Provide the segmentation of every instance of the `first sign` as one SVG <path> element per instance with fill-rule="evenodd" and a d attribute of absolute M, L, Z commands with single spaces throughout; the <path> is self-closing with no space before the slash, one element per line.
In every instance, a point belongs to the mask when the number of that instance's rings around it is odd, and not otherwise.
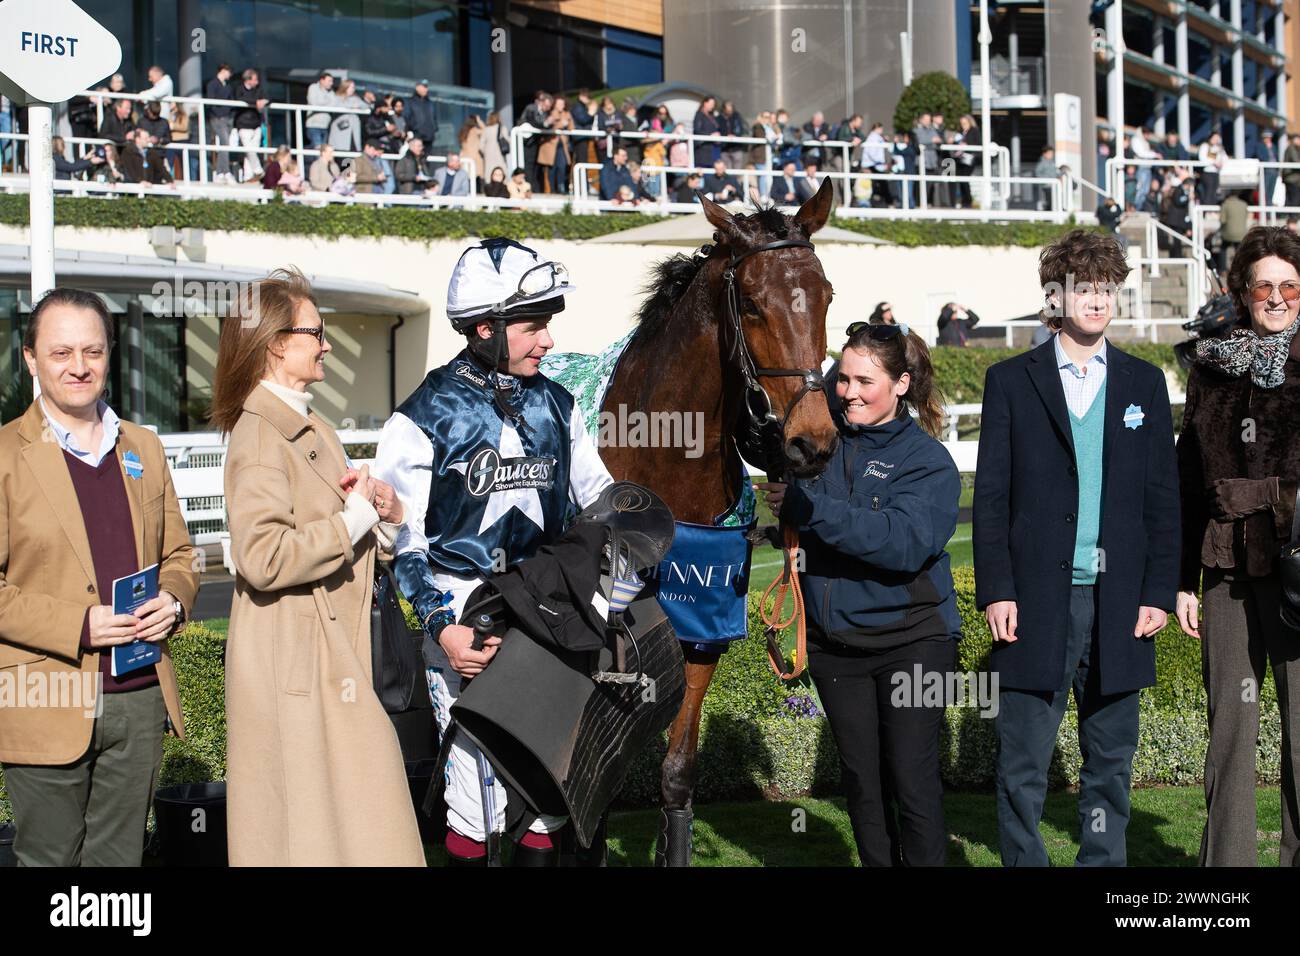
<path fill-rule="evenodd" d="M 14 98 L 30 102 L 60 103 L 116 72 L 121 61 L 121 47 L 117 38 L 71 0 L 3 0 L 0 4 L 0 77 L 7 81 L 5 91 L 24 94 Z"/>

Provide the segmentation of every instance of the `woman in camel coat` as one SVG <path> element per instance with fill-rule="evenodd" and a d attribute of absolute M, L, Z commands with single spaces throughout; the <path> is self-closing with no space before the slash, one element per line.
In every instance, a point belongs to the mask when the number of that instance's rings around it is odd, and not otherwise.
<path fill-rule="evenodd" d="M 546 167 L 545 178 L 548 185 L 548 191 L 553 194 L 568 192 L 568 171 L 571 164 L 570 137 L 554 135 L 542 139 L 538 152 L 537 162 L 539 166 Z M 556 97 L 550 115 L 552 129 L 571 130 L 575 127 L 564 97 Z"/>
<path fill-rule="evenodd" d="M 372 688 L 370 612 L 375 557 L 402 517 L 391 487 L 351 468 L 335 431 L 311 411 L 306 386 L 321 380 L 330 347 L 308 283 L 300 273 L 280 271 L 258 284 L 238 317 L 222 323 L 211 420 L 229 439 L 225 471 L 225 494 L 236 574 L 226 653 L 226 700 L 228 735 L 228 841 L 230 865 L 425 865 L 396 733 Z"/>
<path fill-rule="evenodd" d="M 486 183 L 490 182 L 493 169 L 500 167 L 508 178 L 513 171 L 508 165 L 502 146 L 504 132 L 501 128 L 497 113 L 493 112 L 488 115 L 485 126 L 480 135 L 480 145 L 483 161 L 483 167 L 480 174 Z"/>
<path fill-rule="evenodd" d="M 482 138 L 485 127 L 481 118 L 475 113 L 467 117 L 459 132 L 458 139 L 462 158 L 470 159 L 474 165 L 474 177 L 481 181 L 478 191 L 482 191 L 483 185 L 489 181 L 490 171 L 484 169 L 484 155 L 482 147 Z"/>

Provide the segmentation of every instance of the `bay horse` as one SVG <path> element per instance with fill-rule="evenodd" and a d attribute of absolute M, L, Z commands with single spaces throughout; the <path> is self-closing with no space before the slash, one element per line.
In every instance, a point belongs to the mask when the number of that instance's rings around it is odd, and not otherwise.
<path fill-rule="evenodd" d="M 600 453 L 613 478 L 643 484 L 663 498 L 678 521 L 707 525 L 734 505 L 744 477 L 740 448 L 756 449 L 753 433 L 745 435 L 745 425 L 754 425 L 753 399 L 766 406 L 768 460 L 749 461 L 778 479 L 787 472 L 801 477 L 821 473 L 834 450 L 838 435 L 822 393 L 820 367 L 826 355 L 826 314 L 833 292 L 809 239 L 827 222 L 834 200 L 830 179 L 791 217 L 772 207 L 735 215 L 701 195 L 704 214 L 715 229 L 715 242 L 691 257 L 678 254 L 658 264 L 636 328 L 621 356 L 602 403 L 602 416 L 620 411 L 699 413 L 703 421 L 703 454 L 687 458 L 680 448 L 604 446 Z M 701 706 L 720 656 L 684 644 L 687 691 L 672 726 L 661 778 L 662 816 L 655 864 L 689 866 L 692 807 Z"/>

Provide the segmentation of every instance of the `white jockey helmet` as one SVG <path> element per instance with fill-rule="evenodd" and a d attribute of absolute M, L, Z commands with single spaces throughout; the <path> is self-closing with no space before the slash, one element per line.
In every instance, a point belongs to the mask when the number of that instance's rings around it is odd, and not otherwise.
<path fill-rule="evenodd" d="M 563 296 L 577 288 L 569 282 L 568 271 L 562 264 L 544 259 L 534 250 L 514 240 L 496 237 L 486 239 L 464 251 L 452 273 L 447 294 L 447 315 L 459 331 L 478 319 L 552 314 L 564 309 Z"/>

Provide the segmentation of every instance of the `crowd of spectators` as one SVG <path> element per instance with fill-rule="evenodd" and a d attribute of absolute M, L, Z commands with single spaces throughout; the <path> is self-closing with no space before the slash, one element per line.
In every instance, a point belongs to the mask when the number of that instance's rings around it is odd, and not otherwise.
<path fill-rule="evenodd" d="M 862 206 L 918 206 L 916 183 L 871 178 L 871 173 L 917 175 L 921 167 L 935 179 L 927 184 L 929 205 L 940 207 L 971 208 L 970 178 L 979 164 L 982 131 L 971 115 L 962 115 L 950 129 L 941 114 L 921 114 L 912 128 L 887 135 L 883 123 L 868 124 L 859 113 L 832 124 L 820 110 L 800 126 L 784 109 L 762 111 L 749 124 L 731 101 L 705 96 L 689 121 L 674 118 L 665 104 L 639 108 L 630 97 L 617 104 L 608 95 L 596 102 L 584 88 L 571 103 L 540 89 L 517 123 L 538 131 L 525 140 L 524 171 L 535 193 L 567 193 L 570 189 L 569 169 L 576 163 L 599 164 L 601 168 L 590 184 L 601 200 L 634 205 L 659 201 L 665 186 L 674 201 L 691 202 L 699 192 L 718 202 L 757 199 L 785 204 L 803 201 L 817 189 L 826 173 L 866 173 L 855 180 L 850 203 Z M 629 182 L 642 167 L 651 167 L 655 174 Z M 834 179 L 838 202 L 843 202 L 843 180 Z M 565 131 L 584 131 L 598 135 L 565 135 Z M 672 169 L 661 177 L 655 167 Z"/>
<path fill-rule="evenodd" d="M 440 130 L 437 105 L 423 79 L 408 97 L 363 88 L 323 71 L 307 90 L 302 126 L 307 154 L 301 170 L 287 143 L 271 143 L 267 92 L 258 71 L 222 64 L 204 86 L 203 97 L 225 103 L 205 106 L 206 142 L 218 146 L 207 155 L 208 179 L 217 184 L 252 184 L 283 191 L 462 196 L 474 192 L 510 199 L 571 192 L 574 164 L 588 164 L 590 192 L 615 205 L 696 201 L 701 194 L 719 202 L 759 200 L 788 206 L 808 199 L 828 174 L 856 173 L 850 184 L 832 174 L 837 203 L 877 207 L 918 207 L 920 183 L 883 177 L 925 173 L 926 204 L 933 208 L 971 208 L 975 203 L 970 182 L 982 165 L 983 133 L 973 117 L 922 113 L 905 129 L 890 129 L 857 113 L 833 123 L 819 110 L 801 124 L 784 109 L 762 110 L 748 123 L 732 101 L 705 96 L 689 119 L 673 117 L 667 105 L 639 106 L 633 99 L 594 98 L 583 88 L 571 99 L 539 90 L 514 124 L 538 131 L 525 138 L 520 168 L 509 165 L 511 129 L 494 113 L 469 115 L 435 161 L 432 156 Z M 161 102 L 174 94 L 174 82 L 161 66 L 150 67 L 146 87 L 130 100 L 122 74 L 68 105 L 72 136 L 107 140 L 103 145 L 70 148 L 61 140 L 55 167 L 58 176 L 159 185 L 182 179 L 200 180 L 199 149 L 168 149 L 197 141 L 197 114 L 181 104 Z M 1124 199 L 1104 206 L 1103 224 L 1116 231 L 1125 212 L 1149 212 L 1177 235 L 1191 236 L 1190 202 L 1220 203 L 1220 173 L 1230 156 L 1217 130 L 1196 146 L 1186 147 L 1174 131 L 1159 137 L 1142 127 L 1121 138 L 1121 157 L 1159 162 L 1126 166 Z M 1300 207 L 1299 169 L 1265 171 L 1263 194 L 1252 197 L 1255 204 Z M 1300 164 L 1300 139 L 1264 130 L 1251 158 Z M 1059 179 L 1063 171 L 1050 144 L 1043 148 L 1030 173 L 1041 180 Z M 1113 137 L 1105 128 L 1098 130 L 1099 171 L 1118 150 Z M 1029 190 L 1033 206 L 1047 208 L 1052 188 L 1044 183 Z M 16 110 L 0 109 L 0 131 L 15 129 Z M 4 143 L 3 157 L 22 144 Z"/>
<path fill-rule="evenodd" d="M 419 81 L 410 97 L 359 89 L 354 81 L 322 72 L 308 89 L 302 126 L 307 159 L 302 168 L 288 143 L 271 144 L 267 108 L 271 100 L 256 68 L 239 72 L 223 62 L 204 86 L 203 98 L 226 102 L 205 104 L 206 142 L 215 147 L 207 154 L 208 182 L 225 185 L 250 184 L 292 195 L 314 192 L 468 196 L 471 176 L 480 178 L 486 157 L 505 167 L 497 114 L 470 118 L 460 132 L 473 165 L 468 168 L 454 150 L 433 163 L 429 155 L 439 131 L 438 112 L 426 80 Z M 106 144 L 71 148 L 63 137 L 55 138 L 55 176 L 113 183 L 165 184 L 185 178 L 201 182 L 199 150 L 166 149 L 169 145 L 199 141 L 192 129 L 199 115 L 182 104 L 159 102 L 174 93 L 173 81 L 160 66 L 148 70 L 149 86 L 135 98 L 120 97 L 128 90 L 121 74 L 69 104 L 69 122 L 74 138 L 108 140 Z M 480 191 L 519 198 L 523 192 L 502 173 L 480 186 Z"/>

